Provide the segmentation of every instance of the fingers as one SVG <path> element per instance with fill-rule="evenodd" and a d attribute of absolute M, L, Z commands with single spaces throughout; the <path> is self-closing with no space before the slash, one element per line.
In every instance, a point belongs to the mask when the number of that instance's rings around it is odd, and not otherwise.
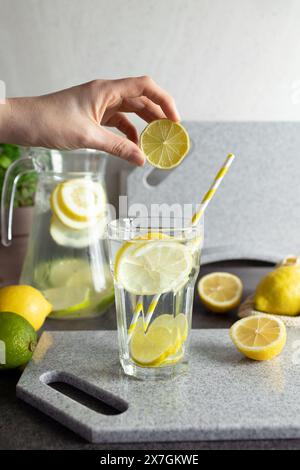
<path fill-rule="evenodd" d="M 119 112 L 117 112 L 107 121 L 105 125 L 112 127 L 116 127 L 117 128 L 126 135 L 128 139 L 137 144 L 138 142 L 138 133 L 136 128 L 135 127 L 127 117 L 123 114 Z"/>
<path fill-rule="evenodd" d="M 149 98 L 145 97 L 140 97 L 138 98 L 129 98 L 124 100 L 121 106 L 120 110 L 126 112 L 133 112 L 143 119 L 147 122 L 152 122 L 153 120 L 166 118 L 165 114 L 159 106 L 152 102 Z"/>
<path fill-rule="evenodd" d="M 99 127 L 96 133 L 93 137 L 92 141 L 89 141 L 89 145 L 87 147 L 96 149 L 101 150 L 114 155 L 137 165 L 142 166 L 145 162 L 145 158 L 143 153 L 135 143 L 128 139 L 115 134 L 112 132 L 102 127 Z"/>
<path fill-rule="evenodd" d="M 161 107 L 167 118 L 175 121 L 179 121 L 180 117 L 176 107 L 174 99 L 153 80 L 147 76 L 141 76 L 143 77 L 127 78 L 116 81 L 120 90 L 120 93 L 123 99 L 132 98 L 136 98 L 141 96 L 145 96 L 155 103 Z"/>

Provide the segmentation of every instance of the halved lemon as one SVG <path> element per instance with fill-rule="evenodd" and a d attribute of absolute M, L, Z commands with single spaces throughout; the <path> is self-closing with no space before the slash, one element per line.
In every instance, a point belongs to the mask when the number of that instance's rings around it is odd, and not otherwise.
<path fill-rule="evenodd" d="M 189 249 L 182 244 L 172 240 L 152 240 L 146 242 L 134 243 L 121 248 L 115 262 L 115 278 L 128 292 L 139 295 L 153 295 L 170 291 L 176 291 L 188 281 L 188 277 L 193 267 L 193 263 L 192 256 Z"/>
<path fill-rule="evenodd" d="M 261 314 L 259 315 L 249 316 L 238 321 L 230 328 L 230 335 L 232 340 L 239 351 L 247 357 L 259 361 L 269 360 L 280 354 L 286 342 L 286 328 L 282 320 L 267 314 Z"/>
<path fill-rule="evenodd" d="M 180 123 L 172 121 L 168 119 L 160 119 L 152 122 L 145 128 L 140 137 L 140 146 L 146 157 L 149 163 L 158 168 L 167 170 L 175 167 L 180 164 L 189 151 L 190 145 L 189 135 L 185 129 Z"/>
<path fill-rule="evenodd" d="M 80 221 L 87 221 L 100 215 L 105 212 L 106 196 L 103 188 L 100 182 L 97 182 L 85 179 L 72 179 L 61 183 L 58 187 L 58 191 L 57 195 L 60 207 L 62 210 L 69 218 Z"/>
<path fill-rule="evenodd" d="M 219 313 L 225 313 L 237 307 L 241 300 L 243 289 L 242 281 L 236 276 L 230 273 L 222 272 L 214 272 L 201 278 L 198 284 L 198 292 L 201 299 L 205 306 L 211 311 Z"/>

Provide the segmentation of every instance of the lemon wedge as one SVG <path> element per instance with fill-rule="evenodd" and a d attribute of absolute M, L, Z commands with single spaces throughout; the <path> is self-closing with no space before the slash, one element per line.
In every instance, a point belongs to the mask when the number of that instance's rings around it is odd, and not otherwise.
<path fill-rule="evenodd" d="M 259 361 L 269 360 L 280 354 L 286 342 L 286 328 L 282 320 L 270 315 L 262 314 L 244 318 L 236 322 L 230 329 L 230 335 L 234 344 L 240 352 L 249 358 Z"/>
<path fill-rule="evenodd" d="M 179 123 L 166 119 L 160 119 L 152 122 L 145 128 L 140 137 L 140 146 L 150 164 L 158 168 L 167 170 L 175 167 L 180 164 L 189 151 L 190 145 L 189 135 L 183 126 Z"/>
<path fill-rule="evenodd" d="M 241 300 L 243 288 L 241 280 L 236 276 L 230 273 L 220 272 L 214 272 L 201 278 L 198 284 L 198 292 L 201 299 L 205 306 L 211 311 L 219 313 L 225 313 L 237 307 Z"/>

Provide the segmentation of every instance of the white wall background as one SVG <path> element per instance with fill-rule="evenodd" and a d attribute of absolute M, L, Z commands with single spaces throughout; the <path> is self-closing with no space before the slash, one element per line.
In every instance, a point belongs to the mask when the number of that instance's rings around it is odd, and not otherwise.
<path fill-rule="evenodd" d="M 62 88 L 98 77 L 114 78 L 131 75 L 149 74 L 174 95 L 183 119 L 215 120 L 298 120 L 300 115 L 300 0 L 0 0 L 0 78 L 6 82 L 8 96 L 39 94 Z"/>
<path fill-rule="evenodd" d="M 185 119 L 233 120 L 242 119 L 299 119 L 300 106 L 293 104 L 293 89 L 300 80 L 300 0 L 0 0 L 0 78 L 6 82 L 9 95 L 17 95 L 43 93 L 97 77 L 116 77 L 149 73 L 175 96 L 182 115 Z"/>

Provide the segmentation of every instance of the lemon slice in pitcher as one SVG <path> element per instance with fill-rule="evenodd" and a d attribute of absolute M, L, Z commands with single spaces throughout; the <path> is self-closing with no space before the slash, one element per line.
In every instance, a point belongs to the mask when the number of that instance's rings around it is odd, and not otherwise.
<path fill-rule="evenodd" d="M 56 287 L 48 289 L 43 291 L 43 293 L 46 298 L 53 306 L 53 313 L 63 312 L 67 314 L 81 310 L 90 306 L 90 290 L 88 287 L 82 286 L 83 287 L 77 286 L 75 290 L 74 287 Z"/>
<path fill-rule="evenodd" d="M 105 210 L 106 198 L 104 190 L 101 183 L 82 179 L 71 179 L 56 186 L 51 194 L 50 201 L 51 208 L 53 213 L 60 222 L 65 226 L 75 230 L 83 230 L 89 228 L 99 219 L 105 219 Z"/>
<path fill-rule="evenodd" d="M 91 218 L 99 217 L 105 211 L 106 197 L 103 187 L 100 183 L 84 179 L 71 179 L 59 185 L 58 194 L 58 200 L 61 208 L 67 216 L 75 220 L 82 221 L 87 221 Z"/>
<path fill-rule="evenodd" d="M 145 128 L 140 137 L 140 146 L 148 161 L 152 165 L 158 168 L 167 170 L 175 167 L 180 164 L 189 151 L 190 145 L 189 135 L 185 129 L 180 123 L 172 121 L 168 119 L 160 119 L 152 122 Z"/>
<path fill-rule="evenodd" d="M 51 220 L 50 227 L 49 231 L 51 236 L 56 243 L 61 246 L 76 248 L 80 249 L 85 248 L 96 243 L 103 235 L 105 228 L 106 220 L 103 216 L 90 227 L 79 230 L 72 229 L 63 224 L 57 217 L 53 216 Z M 78 225 L 82 222 L 77 222 Z"/>

